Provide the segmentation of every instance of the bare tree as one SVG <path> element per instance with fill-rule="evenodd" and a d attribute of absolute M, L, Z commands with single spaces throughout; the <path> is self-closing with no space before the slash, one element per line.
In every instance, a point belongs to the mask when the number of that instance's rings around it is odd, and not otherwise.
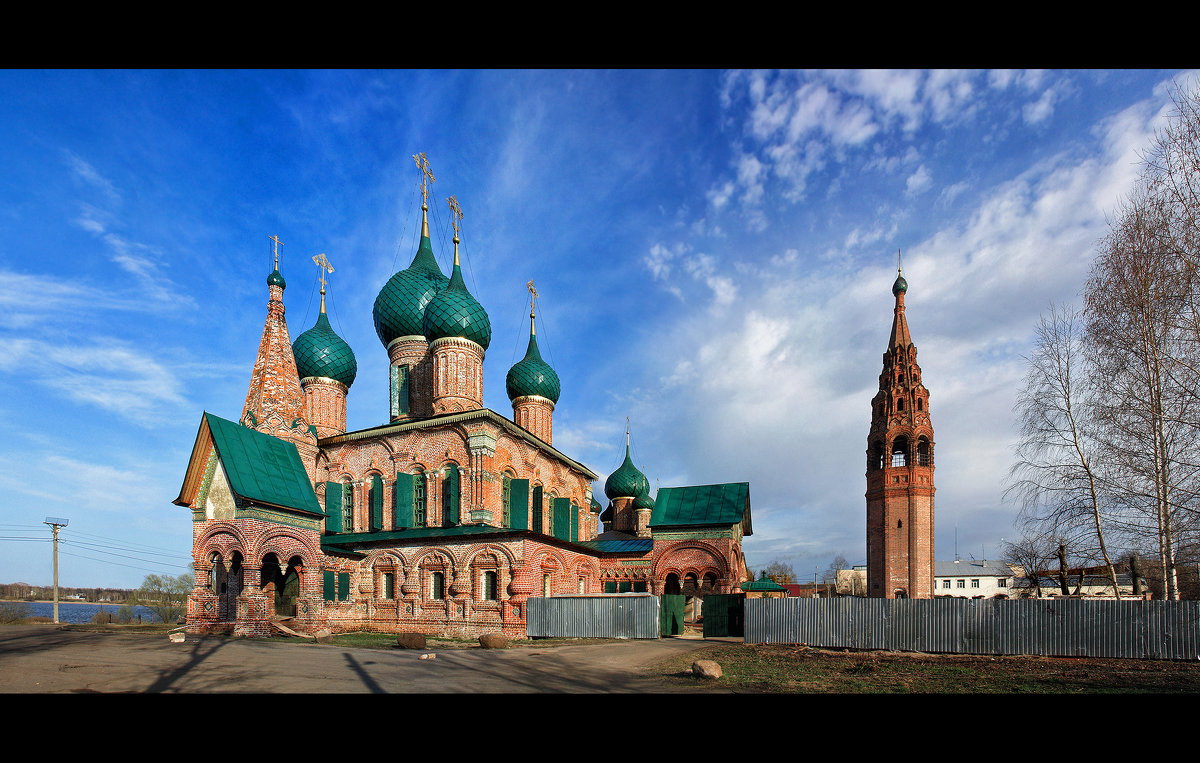
<path fill-rule="evenodd" d="M 768 578 L 780 585 L 786 585 L 795 582 L 796 576 L 792 565 L 783 562 L 779 560 L 773 560 L 763 568 L 762 573 Z"/>
<path fill-rule="evenodd" d="M 1038 325 L 1033 351 L 1027 359 L 1026 381 L 1015 406 L 1021 422 L 1015 462 L 1009 473 L 1005 496 L 1019 498 L 1022 504 L 1021 519 L 1028 533 L 1057 539 L 1060 549 L 1069 535 L 1075 546 L 1096 548 L 1117 590 L 1115 568 L 1108 552 L 1101 479 L 1094 465 L 1097 447 L 1094 411 L 1096 399 L 1095 375 L 1090 372 L 1080 312 L 1070 307 L 1052 307 Z M 1063 579 L 1063 594 L 1068 593 Z"/>

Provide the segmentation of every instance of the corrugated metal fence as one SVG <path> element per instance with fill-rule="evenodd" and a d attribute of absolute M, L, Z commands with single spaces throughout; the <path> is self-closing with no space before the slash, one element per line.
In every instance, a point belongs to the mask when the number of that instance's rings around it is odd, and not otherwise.
<path fill-rule="evenodd" d="M 526 632 L 528 637 L 594 638 L 659 638 L 659 616 L 660 610 L 658 597 L 650 594 L 608 594 L 601 596 L 573 596 L 528 598 L 527 603 Z"/>
<path fill-rule="evenodd" d="M 1200 601 L 1117 601 L 1074 599 L 1030 600 L 967 600 L 963 599 L 897 600 L 848 598 L 818 599 L 747 599 L 745 610 L 745 642 L 750 643 L 803 643 L 811 646 L 969 654 L 1115 657 L 1200 660 Z"/>

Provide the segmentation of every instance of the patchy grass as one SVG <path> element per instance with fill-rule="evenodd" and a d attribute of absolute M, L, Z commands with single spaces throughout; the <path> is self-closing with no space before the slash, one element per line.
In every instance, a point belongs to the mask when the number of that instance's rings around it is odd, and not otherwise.
<path fill-rule="evenodd" d="M 1200 691 L 1200 663 L 1146 660 L 1020 656 L 999 657 L 880 652 L 846 652 L 814 649 L 795 645 L 754 645 L 725 643 L 674 658 L 655 667 L 667 687 L 708 688 L 747 693 L 1077 693 L 1192 693 Z M 709 658 L 722 666 L 722 679 L 698 685 L 689 673 L 692 661 Z"/>

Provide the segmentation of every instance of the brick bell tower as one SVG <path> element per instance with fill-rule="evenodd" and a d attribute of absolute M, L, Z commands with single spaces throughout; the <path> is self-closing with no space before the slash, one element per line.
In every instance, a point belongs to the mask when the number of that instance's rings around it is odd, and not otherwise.
<path fill-rule="evenodd" d="M 888 348 L 883 357 L 883 369 L 879 379 L 879 390 L 872 402 L 872 417 L 867 450 L 867 596 L 881 598 L 933 598 L 934 557 L 934 443 L 929 408 L 929 394 L 922 382 L 916 348 L 911 339 L 905 313 L 906 281 L 899 270 L 892 291 L 895 298 L 894 319 Z"/>

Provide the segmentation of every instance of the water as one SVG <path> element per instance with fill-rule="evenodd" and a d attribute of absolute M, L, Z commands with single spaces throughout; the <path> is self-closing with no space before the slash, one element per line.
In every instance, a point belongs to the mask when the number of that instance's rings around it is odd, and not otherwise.
<path fill-rule="evenodd" d="M 76 624 L 90 623 L 94 615 L 100 610 L 111 614 L 115 617 L 120 605 L 112 604 L 104 604 L 70 601 L 59 601 L 59 623 Z M 53 618 L 53 602 L 23 602 L 28 607 L 30 616 Z M 139 614 L 143 623 L 153 623 L 160 622 L 158 618 L 151 610 L 144 606 L 134 606 L 134 623 Z"/>

